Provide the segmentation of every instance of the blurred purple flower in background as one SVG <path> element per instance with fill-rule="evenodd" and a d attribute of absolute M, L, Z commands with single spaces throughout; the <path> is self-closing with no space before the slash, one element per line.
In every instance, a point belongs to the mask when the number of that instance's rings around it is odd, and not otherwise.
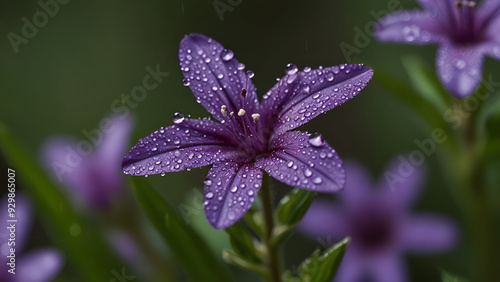
<path fill-rule="evenodd" d="M 50 173 L 60 179 L 70 191 L 70 196 L 78 203 L 92 209 L 108 209 L 114 198 L 122 193 L 124 184 L 123 178 L 123 174 L 120 169 L 120 165 L 123 155 L 127 148 L 129 141 L 132 124 L 131 118 L 124 119 L 121 117 L 115 116 L 107 119 L 109 125 L 106 130 L 100 131 L 94 143 L 93 150 L 89 156 L 80 155 L 77 149 L 79 143 L 74 139 L 67 137 L 54 137 L 47 141 L 42 150 L 43 160 L 48 168 L 52 168 Z"/>
<path fill-rule="evenodd" d="M 301 73 L 294 64 L 287 65 L 286 74 L 263 98 L 262 104 L 258 100 L 255 87 L 252 83 L 253 71 L 244 72 L 245 66 L 234 59 L 234 53 L 212 39 L 198 34 L 191 34 L 181 41 L 179 55 L 180 65 L 185 78 L 183 84 L 189 86 L 196 98 L 218 122 L 185 118 L 181 113 L 174 114 L 173 120 L 175 124 L 166 128 L 161 128 L 137 143 L 123 160 L 123 169 L 126 174 L 139 175 L 164 174 L 214 164 L 204 182 L 205 190 L 204 206 L 207 219 L 216 228 L 226 228 L 241 218 L 251 206 L 262 184 L 263 171 L 286 184 L 318 192 L 336 192 L 343 188 L 345 176 L 341 160 L 336 153 L 319 135 L 296 131 L 287 132 L 304 124 L 315 117 L 351 99 L 365 87 L 373 75 L 372 69 L 362 65 L 344 65 L 313 70 L 307 67 Z"/>
<path fill-rule="evenodd" d="M 436 215 L 410 215 L 410 206 L 416 199 L 424 178 L 422 171 L 417 168 L 413 174 L 402 181 L 389 184 L 385 179 L 381 179 L 379 184 L 374 189 L 368 172 L 361 167 L 353 163 L 346 163 L 346 188 L 340 195 L 342 204 L 340 207 L 332 203 L 324 201 L 317 201 L 313 203 L 306 215 L 299 225 L 301 231 L 317 239 L 324 238 L 335 240 L 350 236 L 352 240 L 348 247 L 338 273 L 336 281 L 346 282 L 359 281 L 367 275 L 377 281 L 388 281 L 395 282 L 407 280 L 404 262 L 403 252 L 408 251 L 416 253 L 431 253 L 449 250 L 456 244 L 458 235 L 455 226 L 451 221 Z M 387 167 L 385 171 L 396 171 L 400 161 L 395 161 Z"/>
<path fill-rule="evenodd" d="M 63 266 L 64 259 L 62 253 L 53 248 L 45 248 L 23 253 L 22 251 L 28 240 L 30 226 L 32 222 L 32 215 L 30 203 L 22 194 L 18 193 L 15 198 L 15 218 L 10 218 L 7 208 L 8 201 L 6 196 L 1 200 L 2 204 L 2 209 L 0 217 L 0 221 L 5 225 L 15 224 L 15 240 L 9 242 L 10 230 L 4 227 L 0 229 L 0 251 L 1 255 L 0 262 L 1 266 L 0 281 L 5 282 L 13 281 L 25 282 L 29 281 L 34 282 L 48 281 L 55 277 Z M 10 252 L 11 247 L 15 249 L 15 275 L 8 272 L 10 268 L 9 264 L 11 259 L 7 256 L 12 256 Z M 18 219 L 13 223 L 6 221 L 10 219 Z"/>
<path fill-rule="evenodd" d="M 423 44 L 436 43 L 440 45 L 437 52 L 436 66 L 439 77 L 446 89 L 458 98 L 463 98 L 472 94 L 478 86 L 482 78 L 482 66 L 485 54 L 500 60 L 500 15 L 500 0 L 484 0 L 480 8 L 476 7 L 476 2 L 468 0 L 463 1 L 449 0 L 420 0 L 418 1 L 426 10 L 402 11 L 389 15 L 380 20 L 376 33 L 377 39 L 381 41 L 399 42 L 411 44 Z"/>

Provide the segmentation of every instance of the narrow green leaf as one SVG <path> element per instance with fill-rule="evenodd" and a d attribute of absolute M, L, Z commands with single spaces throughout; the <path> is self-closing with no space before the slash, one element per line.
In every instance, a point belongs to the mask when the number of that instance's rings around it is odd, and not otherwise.
<path fill-rule="evenodd" d="M 33 160 L 34 159 L 26 154 L 4 124 L 0 122 L 0 149 L 5 157 L 11 169 L 15 169 L 17 178 L 23 183 L 22 187 L 29 193 L 46 230 L 53 242 L 61 248 L 68 258 L 88 281 L 108 281 L 113 278 L 112 271 L 120 271 L 124 265 L 111 255 L 109 248 L 95 232 L 87 232 L 90 224 L 78 215 L 58 188 L 51 181 Z"/>
<path fill-rule="evenodd" d="M 288 194 L 281 199 L 276 211 L 277 217 L 277 223 L 283 225 L 289 226 L 291 228 L 295 227 L 302 219 L 309 208 L 314 198 L 315 193 L 310 191 L 295 188 Z"/>
<path fill-rule="evenodd" d="M 441 274 L 442 282 L 469 282 L 465 279 L 461 278 L 457 276 L 452 275 L 449 273 L 445 271 L 442 271 Z"/>
<path fill-rule="evenodd" d="M 313 282 L 327 282 L 332 281 L 339 267 L 345 252 L 347 245 L 350 241 L 349 236 L 335 245 L 326 250 L 321 254 L 319 250 L 317 250 L 308 258 L 303 261 L 299 268 L 300 272 L 299 275 L 300 281 Z"/>
<path fill-rule="evenodd" d="M 202 238 L 178 215 L 173 207 L 159 195 L 145 178 L 139 177 L 130 177 L 136 197 L 147 216 L 156 228 L 193 281 L 232 281 L 231 277 L 227 269 L 211 251 Z"/>
<path fill-rule="evenodd" d="M 429 104 L 433 105 L 436 110 L 441 113 L 447 110 L 451 104 L 451 96 L 443 88 L 437 76 L 434 68 L 429 68 L 418 56 L 407 56 L 402 59 L 403 65 L 406 69 L 414 87 L 421 97 L 426 100 Z"/>
<path fill-rule="evenodd" d="M 231 244 L 235 252 L 242 258 L 251 262 L 256 263 L 261 261 L 256 252 L 255 246 L 251 236 L 248 231 L 241 223 L 237 222 L 225 230 L 229 235 Z"/>

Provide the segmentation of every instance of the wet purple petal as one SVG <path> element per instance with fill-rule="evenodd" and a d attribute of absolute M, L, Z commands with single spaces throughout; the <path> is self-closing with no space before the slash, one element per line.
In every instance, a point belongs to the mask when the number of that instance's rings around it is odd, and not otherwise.
<path fill-rule="evenodd" d="M 247 103 L 245 107 L 251 113 L 257 113 L 258 105 L 258 101 L 255 89 L 251 80 L 243 70 L 244 66 L 237 61 L 234 57 L 234 53 L 216 41 L 201 34 L 191 34 L 183 39 L 180 44 L 179 57 L 180 64 L 185 78 L 184 84 L 189 86 L 197 99 L 216 120 L 222 121 L 221 106 L 226 105 L 229 112 L 237 113 L 239 109 L 243 108 L 243 103 Z M 245 100 L 241 95 L 243 87 L 247 90 Z"/>
<path fill-rule="evenodd" d="M 148 175 L 179 171 L 209 165 L 227 159 L 237 159 L 241 158 L 242 152 L 228 142 L 232 139 L 227 134 L 226 128 L 221 124 L 208 120 L 203 120 L 185 119 L 182 123 L 170 126 L 171 127 L 161 128 L 148 136 L 140 140 L 124 158 L 122 166 L 125 173 L 135 175 Z"/>
<path fill-rule="evenodd" d="M 472 94 L 479 85 L 482 78 L 482 66 L 484 58 L 483 53 L 474 48 L 455 46 L 448 43 L 443 43 L 438 49 L 436 64 L 439 77 L 446 89 L 457 98 L 463 98 Z"/>
<path fill-rule="evenodd" d="M 272 148 L 272 152 L 267 156 L 256 161 L 255 165 L 265 171 L 276 179 L 286 184 L 300 188 L 318 192 L 338 192 L 344 187 L 345 179 L 344 169 L 341 160 L 334 149 L 333 149 L 322 139 L 320 135 L 310 135 L 306 133 L 298 131 L 284 133 L 279 136 L 273 141 Z"/>
<path fill-rule="evenodd" d="M 272 113 L 271 120 L 275 120 L 274 136 L 301 126 L 320 114 L 330 110 L 340 105 L 349 100 L 359 93 L 368 83 L 373 75 L 373 70 L 363 65 L 345 65 L 300 72 L 295 74 L 286 76 L 272 88 L 266 96 L 262 103 L 263 112 L 268 113 Z"/>
<path fill-rule="evenodd" d="M 458 232 L 456 227 L 450 220 L 434 215 L 419 215 L 408 218 L 404 221 L 400 231 L 401 233 L 401 242 L 402 248 L 420 253 L 433 253 L 441 251 L 447 251 L 456 245 L 458 238 Z"/>
<path fill-rule="evenodd" d="M 375 33 L 376 37 L 380 41 L 398 42 L 416 44 L 427 44 L 441 42 L 444 32 L 437 21 L 436 17 L 427 12 L 417 11 L 401 11 L 401 12 L 388 15 L 380 20 Z"/>
<path fill-rule="evenodd" d="M 327 242 L 325 243 L 333 244 L 344 237 L 345 235 L 349 233 L 346 227 L 347 225 L 345 214 L 333 203 L 325 201 L 317 200 L 311 205 L 306 214 L 299 224 L 298 228 L 307 232 L 312 238 L 317 239 L 326 238 Z"/>
<path fill-rule="evenodd" d="M 218 229 L 226 228 L 230 226 L 240 219 L 248 210 L 252 205 L 257 194 L 262 184 L 262 171 L 251 164 L 247 163 L 240 164 L 235 162 L 230 162 L 226 163 L 216 163 L 210 170 L 204 182 L 205 184 L 204 199 L 205 213 L 208 220 L 212 226 Z"/>
<path fill-rule="evenodd" d="M 54 249 L 43 249 L 41 250 L 36 250 L 22 256 L 19 263 L 15 277 L 15 281 L 24 282 L 26 281 L 35 282 L 51 281 L 58 273 L 63 265 L 63 255 L 58 251 Z"/>

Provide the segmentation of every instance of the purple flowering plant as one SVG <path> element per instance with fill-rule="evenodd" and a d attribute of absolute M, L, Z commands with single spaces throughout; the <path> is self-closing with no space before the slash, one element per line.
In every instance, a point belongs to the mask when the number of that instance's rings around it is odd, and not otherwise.
<path fill-rule="evenodd" d="M 293 63 L 286 66 L 286 75 L 259 100 L 255 87 L 252 82 L 253 72 L 245 70 L 245 65 L 236 60 L 233 52 L 211 38 L 198 34 L 190 34 L 180 42 L 179 59 L 185 86 L 189 86 L 197 101 L 203 105 L 215 120 L 186 118 L 182 113 L 174 113 L 173 118 L 174 125 L 159 129 L 138 142 L 123 159 L 122 165 L 124 173 L 139 176 L 175 172 L 209 165 L 213 165 L 204 181 L 205 190 L 203 203 L 207 219 L 213 227 L 219 229 L 231 227 L 251 208 L 257 195 L 261 190 L 265 234 L 262 239 L 268 250 L 269 274 L 276 282 L 280 275 L 275 246 L 271 246 L 274 223 L 268 185 L 263 179 L 264 172 L 288 185 L 315 192 L 338 192 L 344 188 L 345 176 L 342 162 L 335 150 L 328 145 L 318 133 L 313 134 L 293 130 L 321 114 L 342 104 L 357 95 L 369 83 L 374 70 L 363 65 L 344 65 L 314 69 L 307 67 L 301 72 Z M 257 271 L 251 264 L 241 262 L 239 266 Z"/>
<path fill-rule="evenodd" d="M 346 165 L 346 184 L 345 191 L 339 195 L 341 202 L 337 205 L 325 200 L 318 200 L 313 203 L 299 226 L 300 230 L 311 237 L 329 241 L 351 236 L 352 240 L 341 264 L 335 281 L 348 282 L 362 281 L 363 277 L 369 277 L 374 281 L 408 281 L 404 260 L 403 253 L 407 251 L 419 254 L 426 254 L 437 253 L 449 250 L 456 245 L 458 233 L 454 223 L 445 217 L 431 214 L 420 214 L 414 215 L 410 213 L 410 208 L 422 191 L 424 183 L 424 172 L 420 166 L 405 178 L 397 179 L 383 177 L 374 185 L 368 172 L 358 164 L 349 161 Z M 399 160 L 395 159 L 386 167 L 385 172 L 395 172 L 401 164 Z"/>
<path fill-rule="evenodd" d="M 380 20 L 375 35 L 379 41 L 421 45 L 426 44 L 439 44 L 436 61 L 437 74 L 447 91 L 457 98 L 463 98 L 473 94 L 480 84 L 482 77 L 482 67 L 485 55 L 500 60 L 500 36 L 498 32 L 500 25 L 500 0 L 485 0 L 479 5 L 475 0 L 419 0 L 418 2 L 425 10 L 401 11 L 388 15 Z"/>

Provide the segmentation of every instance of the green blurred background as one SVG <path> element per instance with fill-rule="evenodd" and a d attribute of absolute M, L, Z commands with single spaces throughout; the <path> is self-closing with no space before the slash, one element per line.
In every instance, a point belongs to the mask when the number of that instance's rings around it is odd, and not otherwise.
<path fill-rule="evenodd" d="M 389 3 L 398 3 L 399 8 L 411 9 L 417 6 L 411 1 L 368 0 L 334 1 L 234 1 L 221 0 L 216 2 L 231 8 L 219 16 L 212 1 L 79 1 L 73 0 L 59 7 L 58 13 L 47 22 L 27 44 L 21 44 L 16 55 L 7 35 L 11 32 L 20 35 L 24 16 L 31 20 L 40 8 L 37 1 L 0 0 L 0 87 L 0 118 L 14 133 L 33 159 L 39 160 L 40 147 L 47 138 L 55 134 L 65 134 L 85 139 L 81 131 L 95 129 L 100 119 L 109 113 L 112 102 L 123 93 L 129 94 L 133 87 L 142 83 L 146 67 L 160 65 L 160 69 L 171 74 L 155 89 L 148 92 L 147 98 L 132 110 L 135 120 L 131 144 L 162 126 L 171 125 L 171 115 L 177 111 L 193 117 L 206 117 L 207 113 L 195 100 L 189 89 L 182 85 L 182 75 L 178 65 L 178 45 L 183 36 L 193 32 L 207 34 L 234 51 L 236 58 L 256 73 L 253 82 L 262 96 L 284 73 L 284 66 L 293 61 L 299 68 L 337 65 L 347 62 L 339 45 L 343 42 L 354 46 L 355 27 L 362 29 L 375 20 L 371 12 L 387 10 Z M 319 131 L 344 160 L 353 159 L 368 167 L 376 178 L 390 159 L 399 154 L 417 149 L 414 140 L 428 138 L 431 132 L 414 113 L 376 84 L 371 83 L 357 98 L 307 124 L 303 129 L 312 132 Z M 352 56 L 353 62 L 363 63 L 380 71 L 387 72 L 404 82 L 410 81 L 400 60 L 406 55 L 417 54 L 432 68 L 436 46 L 422 47 L 379 43 L 370 36 L 368 45 Z M 439 281 L 441 268 L 459 275 L 470 276 L 466 260 L 468 237 L 464 235 L 457 250 L 446 255 L 428 256 L 407 256 L 412 281 Z M 414 210 L 448 214 L 462 224 L 461 216 L 444 182 L 435 154 L 425 161 L 429 174 L 428 184 Z M 202 186 L 207 167 L 191 171 L 147 178 L 173 204 L 190 203 Z M 319 244 L 296 234 L 288 244 L 294 248 L 285 252 L 288 266 L 296 265 Z M 229 247 L 225 232 L 211 229 L 200 211 L 192 222 L 220 253 L 220 248 Z M 32 231 L 30 247 L 53 245 L 44 235 L 44 227 L 38 223 Z M 58 278 L 62 281 L 73 278 L 70 264 Z M 500 66 L 498 62 L 487 59 L 485 73 Z M 242 279 L 252 281 L 256 276 L 238 272 Z M 278 193 L 285 193 L 289 188 L 276 183 Z M 2 167 L 9 166 L 2 160 Z"/>

